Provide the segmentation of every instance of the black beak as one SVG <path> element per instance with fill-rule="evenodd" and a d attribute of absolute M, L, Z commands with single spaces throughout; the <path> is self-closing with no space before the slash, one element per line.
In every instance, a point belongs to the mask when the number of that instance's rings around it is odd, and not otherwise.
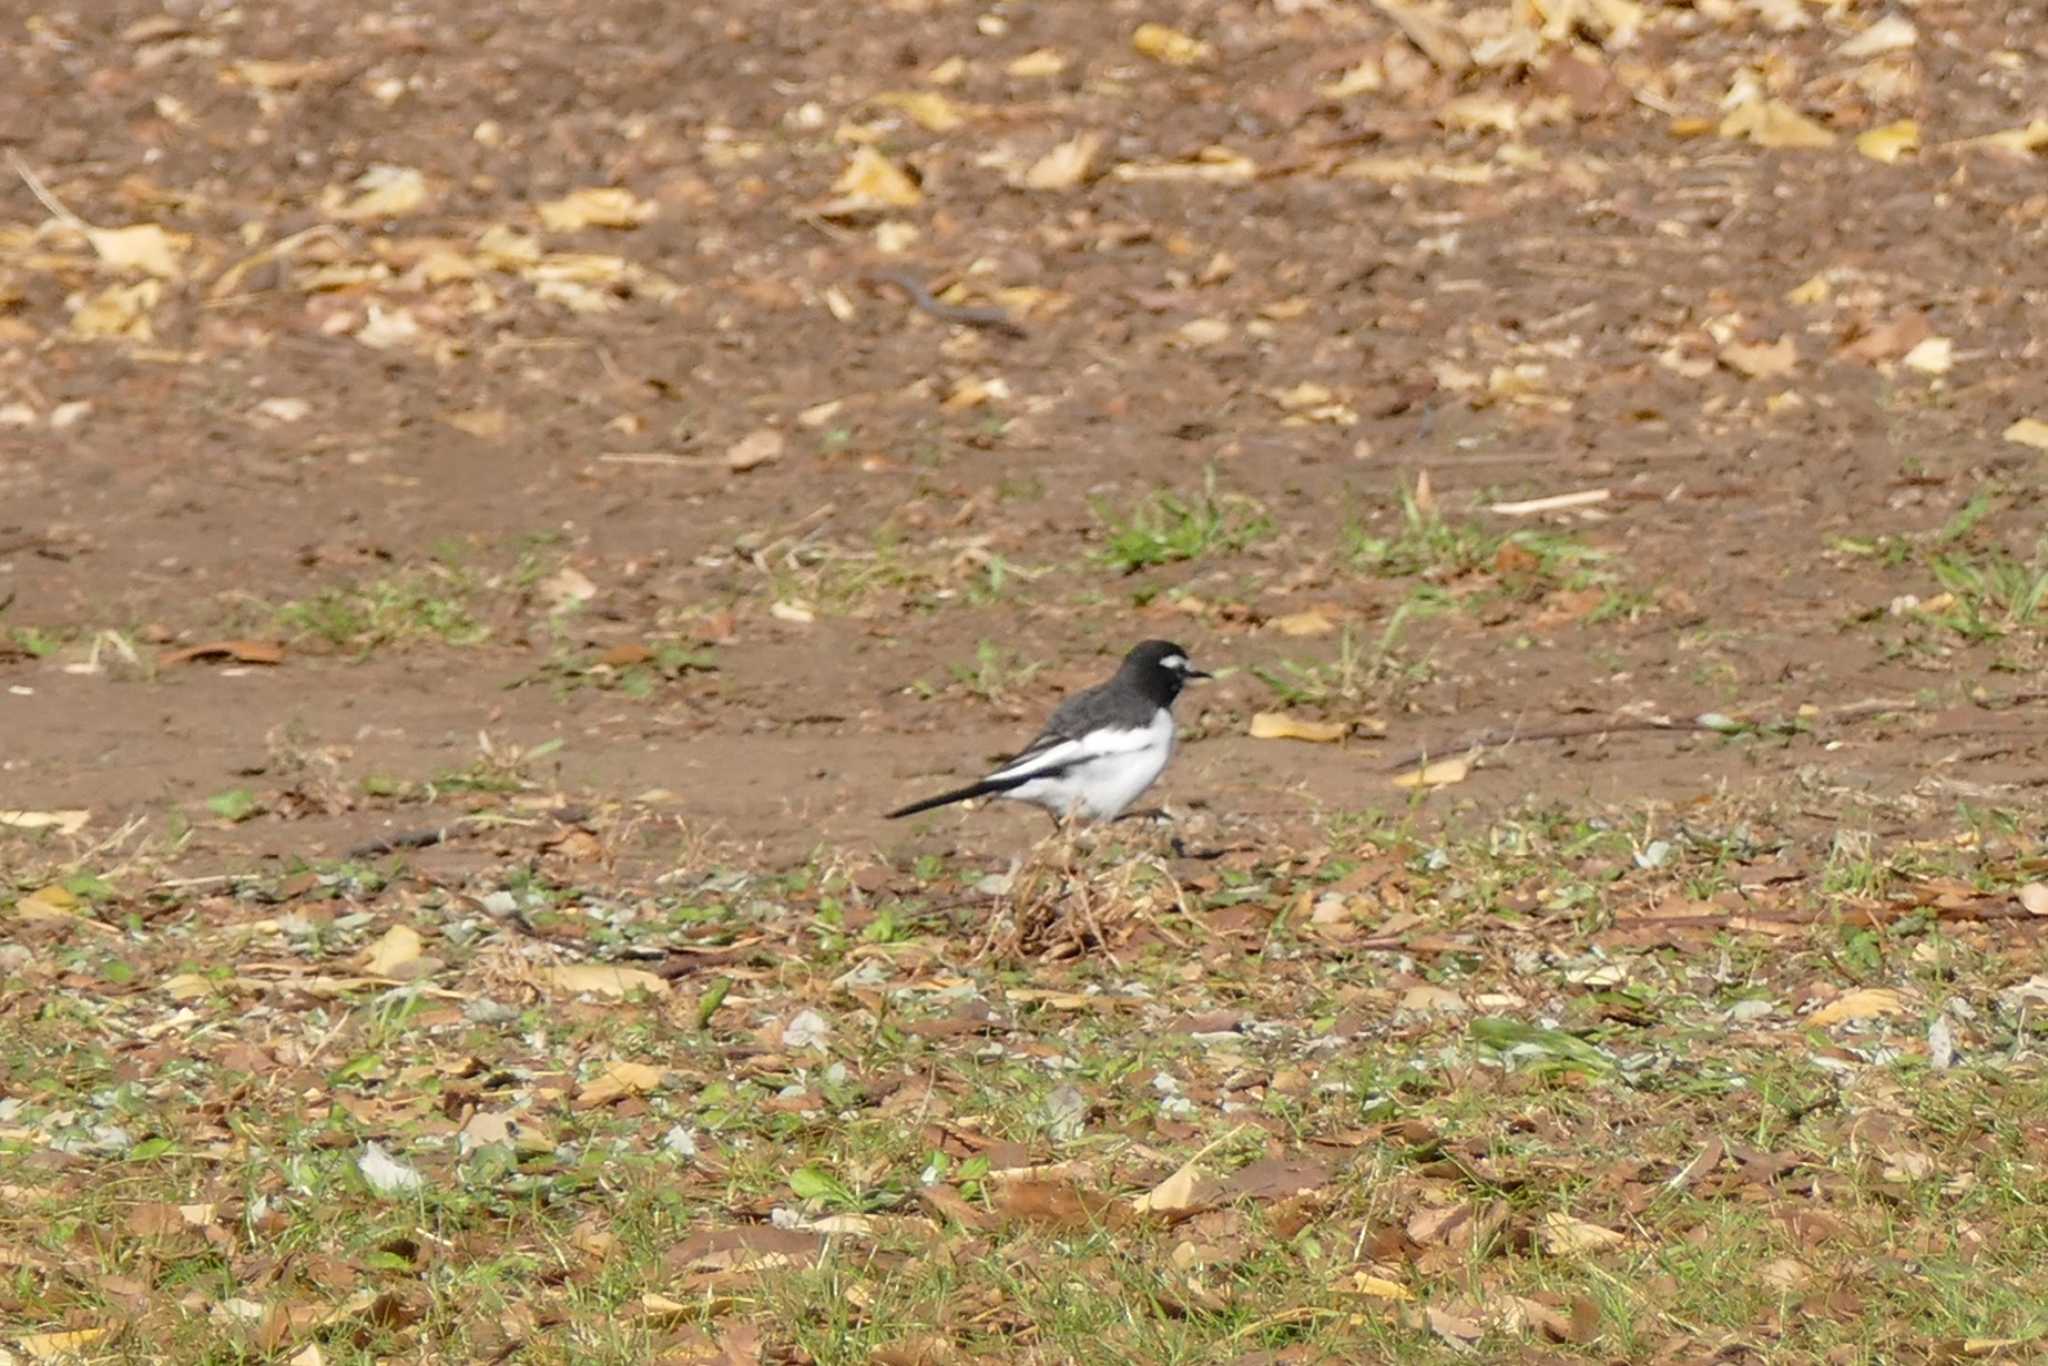
<path fill-rule="evenodd" d="M 1202 679 L 1211 679 L 1215 676 L 1211 673 L 1188 666 L 1182 672 L 1183 678 L 1187 680 Z"/>

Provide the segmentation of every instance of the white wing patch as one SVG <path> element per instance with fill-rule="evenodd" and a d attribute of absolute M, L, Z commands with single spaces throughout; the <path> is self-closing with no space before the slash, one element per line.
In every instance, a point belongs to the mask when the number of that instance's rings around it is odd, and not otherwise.
<path fill-rule="evenodd" d="M 1135 754 L 1159 743 L 1157 726 L 1128 730 L 1096 730 L 1078 738 L 1065 740 L 1023 756 L 1008 766 L 988 775 L 988 781 L 999 782 L 1032 777 L 1087 764 L 1114 756 Z"/>
<path fill-rule="evenodd" d="M 1059 817 L 1074 815 L 1105 821 L 1122 814 L 1161 775 L 1173 752 L 1176 728 L 1169 712 L 1162 708 L 1144 729 L 1094 731 L 1081 738 L 1064 741 L 1022 759 L 990 776 L 992 780 L 1021 780 L 999 796 L 1041 806 Z"/>

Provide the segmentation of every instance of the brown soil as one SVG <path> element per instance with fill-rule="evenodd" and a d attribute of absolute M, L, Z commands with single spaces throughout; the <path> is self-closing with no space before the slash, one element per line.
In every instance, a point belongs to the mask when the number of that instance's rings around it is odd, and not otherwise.
<path fill-rule="evenodd" d="M 137 334 L 86 340 L 68 307 L 147 276 L 96 262 L 10 169 L 0 198 L 0 676 L 0 807 L 91 810 L 84 839 L 167 837 L 175 811 L 198 826 L 176 856 L 195 873 L 261 856 L 332 857 L 359 841 L 503 804 L 500 793 L 364 787 L 468 770 L 483 732 L 501 756 L 563 742 L 520 773 L 542 792 L 644 812 L 648 857 L 677 858 L 675 826 L 789 862 L 821 849 L 1008 853 L 1040 833 L 1033 813 L 953 813 L 891 825 L 878 812 L 971 773 L 1138 637 L 1170 633 L 1229 678 L 1185 700 L 1186 749 L 1161 794 L 1227 828 L 1280 829 L 1347 811 L 1410 818 L 1387 762 L 1504 724 L 1536 732 L 1614 715 L 1785 717 L 1888 697 L 1903 707 L 1766 739 L 1639 731 L 1509 746 L 1416 808 L 1425 822 L 1536 804 L 1598 810 L 1733 791 L 1794 792 L 1823 837 L 1849 793 L 1882 800 L 1889 829 L 1920 830 L 1964 800 L 2031 805 L 2045 766 L 2039 712 L 1982 705 L 2038 687 L 2038 627 L 1974 641 L 1892 600 L 1940 593 L 1926 554 L 1852 554 L 1840 542 L 1928 535 L 1988 493 L 1957 554 L 2030 556 L 2040 523 L 2039 453 L 2000 434 L 2048 405 L 2041 330 L 2045 210 L 2039 159 L 1956 147 L 2048 107 L 2042 7 L 1923 5 L 1896 83 L 1865 82 L 1826 21 L 1774 35 L 1754 16 L 1660 10 L 1633 48 L 1550 48 L 1531 71 L 1436 72 L 1370 7 L 887 4 L 511 5 L 149 7 L 84 1 L 0 34 L 0 140 L 79 219 L 190 235 Z M 1452 525 L 1562 533 L 1611 554 L 1619 598 L 1519 580 L 1513 555 L 1434 583 L 1359 567 L 1346 528 L 1391 534 L 1419 475 Z M 1126 576 L 1101 561 L 1109 521 L 1163 487 L 1197 499 L 1205 482 L 1262 505 L 1279 534 Z M 461 565 L 460 598 L 490 638 L 324 641 L 278 607 L 433 569 Z M 1353 699 L 1285 705 L 1251 669 L 1338 658 L 1340 636 L 1287 637 L 1272 621 L 1316 608 L 1370 647 L 1421 584 L 1472 602 L 1401 625 L 1394 673 Z M 1837 133 L 1834 147 L 1783 151 L 1715 135 L 1728 83 L 1768 57 L 1770 89 Z M 715 665 L 657 678 L 645 695 L 538 678 L 553 660 L 673 641 Z M 890 265 L 1016 312 L 1022 339 L 948 325 L 860 276 Z M 843 214 L 827 204 L 852 153 L 867 142 L 922 180 L 921 204 Z M 616 257 L 563 289 L 477 255 L 483 233 L 508 223 L 552 252 Z M 648 201 L 639 226 L 544 229 L 536 206 L 599 185 Z M 1340 748 L 1247 739 L 1255 710 L 1369 723 Z M 1042 192 L 1009 183 L 1058 143 L 1101 133 L 1091 180 Z M 386 219 L 344 216 L 372 166 L 417 170 L 426 200 Z M 1125 179 L 1113 166 L 1193 160 L 1215 146 L 1256 162 L 1254 179 Z M 284 641 L 282 664 L 155 663 L 158 654 L 225 636 Z M 1134 54 L 1129 31 L 1146 18 L 1194 31 L 1214 55 L 1183 69 Z M 1917 116 L 1923 149 L 1890 165 L 1855 152 L 1856 132 Z M 934 133 L 875 96 L 940 88 L 968 117 Z M 1035 673 L 981 692 L 958 681 L 984 640 Z M 1597 488 L 1598 506 L 1515 519 L 1482 504 Z M 1720 347 L 1784 338 L 1797 364 L 1756 378 Z M 1523 113 L 1519 132 L 1467 131 L 1454 111 L 1491 98 Z M 733 473 L 726 452 L 761 428 L 782 434 L 780 458 Z M 1379 58 L 1383 89 L 1333 100 L 1314 86 Z M 246 787 L 269 811 L 229 826 L 204 801 Z M 1922 336 L 1953 339 L 1946 375 L 1900 363 Z M 1012 77 L 1005 64 L 1041 48 L 1069 55 L 1057 76 Z M 553 614 L 567 566 L 596 589 L 575 613 Z M 989 557 L 1041 575 L 985 595 Z M 286 256 L 228 273 L 264 247 L 312 230 Z M 899 254 L 877 250 L 881 223 L 917 229 Z M 380 348 L 376 320 L 402 315 L 418 330 Z M 951 87 L 925 77 L 953 56 L 967 64 Z"/>

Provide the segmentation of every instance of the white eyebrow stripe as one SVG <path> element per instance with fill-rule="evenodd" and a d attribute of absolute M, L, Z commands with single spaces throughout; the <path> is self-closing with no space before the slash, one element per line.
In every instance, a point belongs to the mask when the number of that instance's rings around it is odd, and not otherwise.
<path fill-rule="evenodd" d="M 1162 667 L 1170 669 L 1179 669 L 1187 666 L 1188 661 L 1183 655 L 1175 654 L 1163 658 L 1160 662 Z"/>

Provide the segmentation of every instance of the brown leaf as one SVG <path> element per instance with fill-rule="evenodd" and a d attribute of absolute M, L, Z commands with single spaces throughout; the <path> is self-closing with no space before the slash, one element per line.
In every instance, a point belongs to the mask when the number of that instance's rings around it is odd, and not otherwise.
<path fill-rule="evenodd" d="M 1471 1319 L 1434 1306 L 1427 1306 L 1424 1311 L 1425 1320 L 1430 1330 L 1452 1347 L 1461 1351 L 1472 1351 L 1485 1334 L 1483 1326 Z"/>
<path fill-rule="evenodd" d="M 1544 1250 L 1552 1256 L 1563 1257 L 1602 1251 L 1624 1243 L 1627 1235 L 1576 1218 L 1560 1211 L 1554 1211 L 1543 1216 L 1538 1229 L 1538 1239 Z"/>
<path fill-rule="evenodd" d="M 1006 1220 L 1064 1228 L 1088 1228 L 1112 1222 L 1115 1214 L 1114 1202 L 1104 1195 L 1083 1191 L 1070 1180 L 1046 1179 L 1022 1179 L 997 1183 L 994 1187 L 994 1204 L 999 1215 Z"/>
<path fill-rule="evenodd" d="M 1724 365 L 1749 378 L 1758 379 L 1776 378 L 1790 373 L 1798 363 L 1797 347 L 1792 338 L 1787 334 L 1771 344 L 1731 342 L 1721 348 L 1719 358 Z"/>
<path fill-rule="evenodd" d="M 784 448 L 784 437 L 772 429 L 763 428 L 752 432 L 728 449 L 725 459 L 727 468 L 735 472 L 743 472 L 780 459 Z"/>
<path fill-rule="evenodd" d="M 273 666 L 283 663 L 284 647 L 280 644 L 249 639 L 224 639 L 186 647 L 160 654 L 158 662 L 161 667 L 200 661 L 226 660 L 246 664 Z"/>
<path fill-rule="evenodd" d="M 1418 769 L 1398 775 L 1391 780 L 1394 786 L 1406 789 L 1427 789 L 1451 785 L 1464 781 L 1470 774 L 1472 767 L 1468 759 L 1460 757 L 1432 762 Z"/>
<path fill-rule="evenodd" d="M 1222 1178 L 1215 1188 L 1215 1197 L 1220 1203 L 1249 1198 L 1263 1202 L 1275 1202 L 1290 1199 L 1326 1186 L 1332 1179 L 1331 1169 L 1312 1158 L 1298 1155 L 1258 1159 Z"/>

